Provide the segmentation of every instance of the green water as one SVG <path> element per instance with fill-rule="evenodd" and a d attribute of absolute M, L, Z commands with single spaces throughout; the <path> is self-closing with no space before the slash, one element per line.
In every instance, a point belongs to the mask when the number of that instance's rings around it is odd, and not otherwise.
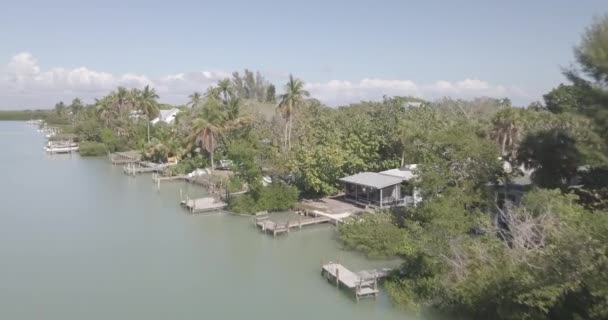
<path fill-rule="evenodd" d="M 210 215 L 188 215 L 178 206 L 180 189 L 192 195 L 202 192 L 198 188 L 180 183 L 164 183 L 159 193 L 149 176 L 125 177 L 118 166 L 113 168 L 105 158 L 83 159 L 75 155 L 45 155 L 42 149 L 45 139 L 34 127 L 15 122 L 0 122 L 0 256 L 0 319 L 241 319 L 403 319 L 408 317 L 392 307 L 385 292 L 376 300 L 355 302 L 349 293 L 338 290 L 320 277 L 320 261 L 337 258 L 352 269 L 373 267 L 383 263 L 371 262 L 354 253 L 341 251 L 335 240 L 335 231 L 330 225 L 320 225 L 273 239 L 258 232 L 249 219 L 222 213 Z"/>

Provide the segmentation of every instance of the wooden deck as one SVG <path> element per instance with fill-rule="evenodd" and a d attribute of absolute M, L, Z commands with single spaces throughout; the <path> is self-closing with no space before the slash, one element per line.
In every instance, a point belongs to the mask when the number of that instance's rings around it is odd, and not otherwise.
<path fill-rule="evenodd" d="M 167 163 L 159 164 L 148 162 L 138 162 L 138 165 L 135 165 L 135 163 L 130 163 L 123 167 L 123 172 L 128 175 L 135 175 L 140 173 L 161 172 L 168 168 L 176 165 L 176 163 Z"/>
<path fill-rule="evenodd" d="M 129 151 L 125 152 L 117 152 L 110 154 L 109 153 L 109 158 L 112 164 L 116 165 L 123 164 L 136 163 L 140 161 L 141 160 L 141 156 L 140 152 L 136 151 Z"/>
<path fill-rule="evenodd" d="M 185 208 L 192 213 L 200 213 L 204 212 L 217 211 L 225 208 L 228 206 L 225 202 L 214 199 L 216 198 L 207 197 L 203 197 L 205 198 L 189 199 L 181 201 L 181 205 Z"/>
<path fill-rule="evenodd" d="M 338 263 L 328 262 L 330 263 L 322 265 L 321 274 L 327 281 L 335 283 L 338 288 L 341 286 L 346 288 L 354 292 L 357 302 L 360 298 L 371 297 L 375 298 L 379 294 L 378 281 L 388 275 L 391 269 L 387 268 L 360 271 L 356 273 L 350 270 Z"/>
<path fill-rule="evenodd" d="M 261 215 L 257 214 L 254 219 L 254 224 L 264 232 L 268 234 L 272 234 L 274 236 L 278 235 L 282 233 L 289 233 L 290 229 L 297 228 L 301 230 L 303 227 L 323 223 L 329 222 L 332 220 L 330 218 L 323 216 L 309 216 L 307 215 L 303 216 L 283 222 L 272 221 L 267 213 Z"/>

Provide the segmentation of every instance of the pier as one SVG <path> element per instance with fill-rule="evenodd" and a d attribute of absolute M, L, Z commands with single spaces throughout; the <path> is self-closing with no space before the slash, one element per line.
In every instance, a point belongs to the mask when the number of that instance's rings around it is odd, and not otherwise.
<path fill-rule="evenodd" d="M 109 154 L 109 158 L 112 164 L 115 165 L 134 163 L 138 163 L 141 159 L 141 155 L 140 152 L 136 151 L 128 151 L 124 152 L 117 152 Z"/>
<path fill-rule="evenodd" d="M 256 217 L 254 219 L 254 224 L 263 232 L 276 236 L 283 233 L 289 233 L 290 229 L 297 228 L 301 231 L 302 227 L 323 223 L 330 222 L 331 218 L 325 216 L 321 216 L 313 213 L 313 216 L 309 216 L 307 212 L 304 212 L 304 216 L 303 216 L 283 222 L 273 221 L 270 219 L 270 215 L 266 214 L 256 214 Z"/>
<path fill-rule="evenodd" d="M 142 173 L 161 172 L 168 168 L 176 165 L 176 163 L 170 163 L 158 164 L 150 162 L 138 162 L 138 165 L 134 165 L 136 164 L 132 162 L 127 165 L 123 167 L 123 172 L 128 175 L 134 175 Z"/>
<path fill-rule="evenodd" d="M 353 272 L 342 265 L 338 263 L 328 262 L 330 263 L 322 265 L 321 272 L 322 276 L 327 279 L 327 281 L 335 283 L 338 288 L 343 287 L 354 292 L 357 301 L 361 298 L 371 297 L 376 298 L 379 293 L 378 285 L 378 281 L 386 277 L 390 273 L 391 269 L 387 268 L 368 270 Z"/>
<path fill-rule="evenodd" d="M 199 213 L 206 212 L 215 211 L 226 208 L 227 204 L 224 202 L 211 197 L 205 197 L 201 198 L 182 200 L 181 205 L 185 208 L 191 213 Z"/>

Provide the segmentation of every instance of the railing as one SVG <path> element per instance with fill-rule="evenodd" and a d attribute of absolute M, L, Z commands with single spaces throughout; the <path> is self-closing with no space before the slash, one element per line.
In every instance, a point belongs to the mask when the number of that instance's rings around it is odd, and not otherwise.
<path fill-rule="evenodd" d="M 397 206 L 413 206 L 415 202 L 413 196 L 406 196 L 400 199 L 390 198 L 385 198 L 382 202 L 382 206 L 392 207 Z M 345 194 L 344 197 L 347 201 L 362 205 L 371 205 L 376 207 L 380 207 L 380 201 L 375 200 L 371 199 L 367 199 L 353 196 L 349 194 Z"/>

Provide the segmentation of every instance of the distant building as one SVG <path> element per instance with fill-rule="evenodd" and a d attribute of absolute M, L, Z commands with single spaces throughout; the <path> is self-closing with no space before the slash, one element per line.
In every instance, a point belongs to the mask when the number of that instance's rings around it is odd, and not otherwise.
<path fill-rule="evenodd" d="M 173 123 L 176 117 L 180 110 L 176 108 L 171 108 L 173 109 L 161 110 L 160 111 L 159 116 L 151 121 L 152 124 L 156 124 L 160 122 L 163 122 L 169 124 Z"/>
<path fill-rule="evenodd" d="M 422 104 L 422 102 L 415 102 L 409 101 L 404 103 L 405 107 L 420 107 Z"/>

